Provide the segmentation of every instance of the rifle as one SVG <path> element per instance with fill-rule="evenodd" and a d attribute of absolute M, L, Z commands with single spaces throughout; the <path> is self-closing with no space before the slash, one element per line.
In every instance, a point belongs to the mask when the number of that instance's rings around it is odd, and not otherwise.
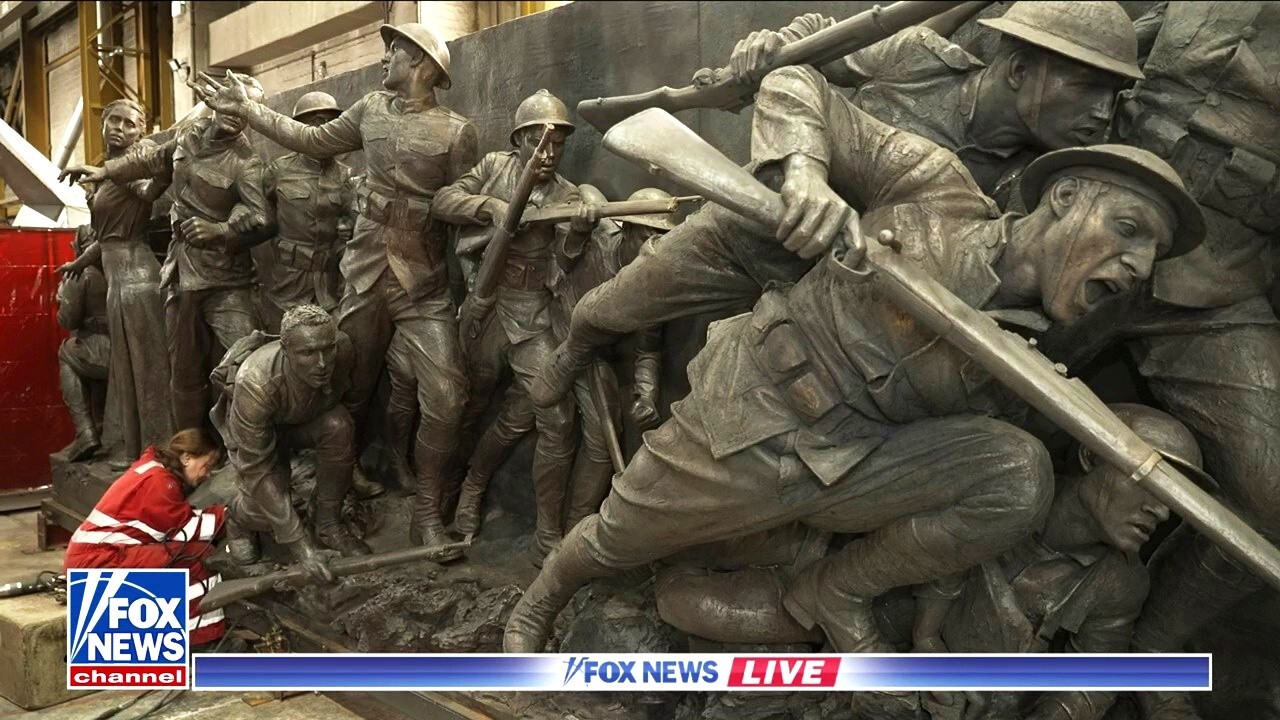
<path fill-rule="evenodd" d="M 537 180 L 538 167 L 543 161 L 550 134 L 554 129 L 554 125 L 546 124 L 536 149 L 524 166 L 502 221 L 495 226 L 479 268 L 473 293 L 479 300 L 488 300 L 494 293 L 512 241 L 520 226 L 522 217 Z"/>
<path fill-rule="evenodd" d="M 596 360 L 590 370 L 590 386 L 593 399 L 601 418 L 601 424 L 610 458 L 615 472 L 615 476 L 622 473 L 626 464 L 622 449 L 618 431 L 613 422 L 613 409 L 610 396 L 607 390 L 605 378 L 610 369 L 604 360 Z"/>
<path fill-rule="evenodd" d="M 222 581 L 212 587 L 200 601 L 200 608 L 202 612 L 221 608 L 240 600 L 274 590 L 305 584 L 310 580 L 305 570 L 296 566 L 262 576 Z M 334 577 L 341 577 L 368 572 L 384 567 L 425 560 L 434 560 L 445 557 L 456 550 L 469 548 L 470 540 L 443 545 L 409 548 L 371 555 L 337 559 L 327 564 Z"/>
<path fill-rule="evenodd" d="M 936 280 L 896 254 L 900 246 L 887 230 L 868 251 L 860 268 L 848 268 L 853 275 L 868 279 L 876 276 L 879 289 L 912 316 L 981 364 L 990 374 L 1104 460 L 1120 470 L 1272 586 L 1280 589 L 1280 551 L 1239 517 L 1198 486 L 1120 420 L 1082 381 L 1067 378 L 1065 366 L 1054 364 L 1024 338 L 1000 328 L 992 318 L 964 303 Z M 603 147 L 659 175 L 699 192 L 758 225 L 770 237 L 786 211 L 782 198 L 663 110 L 651 109 L 619 123 L 604 136 Z M 842 249 L 836 248 L 830 259 L 844 266 Z"/>
<path fill-rule="evenodd" d="M 682 203 L 702 201 L 701 196 L 694 195 L 674 197 L 669 200 L 642 200 L 609 202 L 597 206 L 597 213 L 599 218 L 668 213 L 674 213 Z M 582 203 L 564 203 L 540 208 L 528 208 L 521 218 L 521 226 L 543 222 L 560 222 L 574 219 L 582 206 Z"/>
<path fill-rule="evenodd" d="M 905 0 L 883 8 L 877 6 L 782 47 L 770 65 L 770 70 L 786 66 L 807 65 L 818 67 L 891 36 L 902 29 L 927 21 L 940 14 L 961 6 L 977 6 L 972 13 L 991 3 L 920 0 Z M 670 112 L 699 108 L 713 108 L 736 112 L 751 102 L 759 83 L 739 83 L 724 67 L 710 72 L 711 80 L 706 84 L 694 84 L 676 89 L 666 86 L 640 94 L 583 100 L 577 107 L 578 114 L 602 132 L 618 122 L 647 108 L 660 108 Z M 694 75 L 698 77 L 708 73 L 705 69 Z"/>

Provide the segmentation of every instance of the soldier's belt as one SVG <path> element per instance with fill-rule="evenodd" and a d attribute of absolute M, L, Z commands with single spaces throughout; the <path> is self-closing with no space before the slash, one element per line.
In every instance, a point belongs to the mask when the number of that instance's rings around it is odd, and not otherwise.
<path fill-rule="evenodd" d="M 360 214 L 370 220 L 391 227 L 422 232 L 426 229 L 430 222 L 430 202 L 412 200 L 404 198 L 391 199 L 371 190 L 364 189 L 357 194 L 357 207 Z"/>

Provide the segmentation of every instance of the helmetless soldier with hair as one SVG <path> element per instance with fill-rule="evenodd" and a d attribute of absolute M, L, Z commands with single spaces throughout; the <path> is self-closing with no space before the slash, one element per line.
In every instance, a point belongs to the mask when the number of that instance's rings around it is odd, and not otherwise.
<path fill-rule="evenodd" d="M 1043 151 L 1102 142 L 1120 88 L 1142 74 L 1137 66 L 1137 39 L 1120 4 L 1106 2 L 1016 2 L 1005 17 L 986 22 L 1002 34 L 1001 50 L 988 66 L 925 27 L 914 27 L 822 68 L 833 84 L 859 87 L 851 102 L 883 122 L 931 140 L 959 156 L 983 190 L 1002 201 L 1009 192 L 1007 185 L 1030 160 Z M 569 334 L 557 349 L 553 362 L 535 385 L 534 403 L 548 403 L 568 392 L 575 374 L 587 363 L 594 350 L 639 329 L 695 313 L 728 311 L 754 299 L 769 282 L 793 282 L 812 266 L 812 258 L 825 249 L 849 215 L 849 206 L 824 188 L 784 181 L 779 188 L 791 207 L 809 209 L 810 227 L 785 222 L 774 240 L 754 241 L 756 234 L 723 208 L 710 204 L 666 236 L 656 249 L 577 304 Z M 827 20 L 805 15 L 780 34 L 759 33 L 740 46 L 729 64 L 744 73 L 759 71 L 770 51 L 820 28 Z M 790 111 L 756 98 L 756 115 Z"/>
<path fill-rule="evenodd" d="M 497 289 L 485 308 L 473 293 L 463 305 L 463 317 L 473 316 L 479 335 L 467 339 L 467 364 L 471 390 L 463 423 L 464 432 L 470 432 L 491 400 L 505 366 L 510 368 L 520 391 L 525 392 L 555 345 L 550 313 L 551 286 L 557 266 L 562 271 L 579 256 L 595 224 L 588 205 L 581 214 L 566 225 L 533 224 L 518 230 L 501 265 Z M 517 149 L 487 154 L 478 164 L 437 195 L 432 214 L 440 220 L 478 229 L 499 224 L 507 213 L 525 165 L 536 162 L 535 183 L 527 205 L 535 207 L 579 201 L 579 189 L 556 173 L 564 152 L 565 140 L 575 129 L 564 103 L 546 90 L 540 90 L 517 106 L 509 142 Z M 568 398 L 534 413 L 537 439 L 532 471 L 537 509 L 536 550 L 543 555 L 561 538 L 563 527 L 562 509 L 576 444 L 573 399 Z M 546 126 L 552 126 L 543 156 L 534 158 Z M 473 463 L 489 463 L 489 458 L 474 458 Z"/>
<path fill-rule="evenodd" d="M 316 537 L 324 546 L 348 556 L 369 554 L 369 548 L 351 533 L 341 520 L 341 505 L 350 487 L 355 460 L 354 423 L 340 400 L 350 384 L 353 356 L 352 344 L 327 312 L 315 305 L 299 305 L 284 314 L 279 340 L 257 332 L 231 348 L 213 375 L 223 390 L 213 413 L 215 424 L 226 440 L 229 456 L 237 473 L 237 495 L 229 506 L 233 517 L 231 553 L 239 563 L 256 562 L 259 553 L 255 532 L 268 532 L 320 576 L 320 558 L 289 498 L 290 454 L 298 449 L 312 448 L 316 455 L 315 516 L 313 520 Z"/>
<path fill-rule="evenodd" d="M 99 428 L 93 407 L 89 382 L 108 380 L 111 346 L 107 322 L 107 282 L 97 264 L 90 264 L 77 273 L 62 280 L 57 291 L 57 325 L 73 334 L 60 344 L 58 351 L 60 387 L 63 399 L 74 424 L 76 435 L 67 452 L 67 460 L 74 462 L 89 457 L 101 447 Z M 77 230 L 73 245 L 78 258 L 84 256 L 93 233 L 89 226 L 83 226 Z"/>
<path fill-rule="evenodd" d="M 797 521 L 819 529 L 864 535 L 797 574 L 784 600 L 787 611 L 805 628 L 820 627 L 839 653 L 888 651 L 873 622 L 871 600 L 891 589 L 949 577 L 1011 549 L 1042 523 L 1052 497 L 1053 472 L 1045 446 L 1015 425 L 1024 413 L 1022 403 L 962 352 L 907 314 L 860 272 L 859 227 L 846 227 L 849 252 L 829 255 L 793 286 L 766 291 L 752 312 L 718 323 L 689 369 L 692 392 L 672 408 L 673 418 L 649 434 L 600 509 L 575 527 L 550 557 L 509 618 L 503 647 L 514 652 L 541 651 L 559 611 L 585 582 L 671 555 L 682 548 L 739 537 Z M 869 208 L 862 224 L 870 235 L 891 228 L 903 246 L 899 255 L 965 302 L 1021 327 L 1079 322 L 1110 294 L 1128 291 L 1148 276 L 1157 257 L 1188 252 L 1200 242 L 1204 221 L 1172 169 L 1150 153 L 1119 146 L 1062 150 L 1042 156 L 1027 169 L 1022 188 L 1030 214 L 1001 216 L 955 155 L 922 138 L 888 127 L 834 93 L 813 68 L 783 68 L 765 77 L 761 90 L 753 127 L 752 155 L 765 168 L 780 166 L 786 183 L 803 183 Z M 794 208 L 782 200 L 804 234 L 819 226 L 810 207 Z"/>
<path fill-rule="evenodd" d="M 339 325 L 357 348 L 356 367 L 345 403 L 357 423 L 362 423 L 394 333 L 402 334 L 416 386 L 421 419 L 417 436 L 418 490 L 411 530 L 413 540 L 428 544 L 446 543 L 437 502 L 440 474 L 452 457 L 468 388 L 458 345 L 456 311 L 449 293 L 444 226 L 430 217 L 437 191 L 463 175 L 476 161 L 476 131 L 468 120 L 438 103 L 435 89 L 450 87 L 448 47 L 421 23 L 381 26 L 385 44 L 383 90 L 371 92 L 332 121 L 315 127 L 299 123 L 254 101 L 234 82 L 224 86 L 205 76 L 200 91 L 206 102 L 217 110 L 246 117 L 251 127 L 288 148 L 318 158 L 364 149 L 368 173 L 356 192 L 359 215 L 340 267 L 347 286 L 339 309 Z"/>
<path fill-rule="evenodd" d="M 268 164 L 263 178 L 269 210 L 267 231 L 276 234 L 271 243 L 273 258 L 269 277 L 263 279 L 263 294 L 265 301 L 265 323 L 269 331 L 278 331 L 281 317 L 291 307 L 302 304 L 316 304 L 329 311 L 335 311 L 342 296 L 342 284 L 339 263 L 345 243 L 350 239 L 353 226 L 350 167 L 329 156 L 313 157 L 293 151 Z M 338 117 L 341 111 L 333 97 L 325 92 L 310 92 L 299 98 L 293 109 L 293 119 L 311 126 L 322 125 Z"/>
<path fill-rule="evenodd" d="M 262 164 L 245 135 L 246 121 L 232 114 L 216 112 L 212 117 L 197 120 L 163 145 L 141 144 L 126 154 L 108 159 L 103 169 L 83 166 L 68 169 L 64 174 L 97 182 L 109 180 L 121 183 L 148 178 L 172 178 L 173 206 L 170 213 L 173 235 L 161 275 L 161 285 L 168 289 L 165 317 L 171 372 L 173 417 L 178 427 L 189 428 L 203 425 L 209 405 L 207 375 L 217 358 L 215 349 L 225 349 L 260 326 L 252 289 L 256 281 L 250 247 L 265 238 L 256 232 L 242 233 L 230 223 L 233 208 L 239 203 L 248 211 L 248 227 L 259 228 L 265 223 L 266 209 L 262 185 Z M 246 93 L 259 100 L 266 97 L 259 83 L 249 76 L 239 76 Z"/>

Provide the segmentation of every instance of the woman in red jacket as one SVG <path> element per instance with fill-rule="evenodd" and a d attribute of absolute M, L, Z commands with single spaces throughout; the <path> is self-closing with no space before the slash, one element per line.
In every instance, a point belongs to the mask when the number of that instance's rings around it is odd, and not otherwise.
<path fill-rule="evenodd" d="M 213 540 L 223 528 L 227 509 L 221 505 L 195 510 L 185 497 L 208 478 L 219 457 L 218 446 L 200 428 L 180 431 L 161 447 L 149 446 L 129 469 L 112 484 L 71 538 L 65 558 L 65 568 L 189 568 L 190 613 L 188 625 L 192 647 L 215 642 L 226 632 L 222 609 L 201 614 L 198 601 L 222 578 L 206 569 L 202 561 L 216 550 Z"/>

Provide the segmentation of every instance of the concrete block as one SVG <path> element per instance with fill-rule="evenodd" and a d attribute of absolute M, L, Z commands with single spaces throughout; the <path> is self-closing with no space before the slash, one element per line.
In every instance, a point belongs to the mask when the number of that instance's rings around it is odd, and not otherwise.
<path fill-rule="evenodd" d="M 51 594 L 37 594 L 0 600 L 0 696 L 29 711 L 42 708 L 84 695 L 87 691 L 71 691 L 66 688 L 67 663 L 66 608 L 56 602 Z"/>

